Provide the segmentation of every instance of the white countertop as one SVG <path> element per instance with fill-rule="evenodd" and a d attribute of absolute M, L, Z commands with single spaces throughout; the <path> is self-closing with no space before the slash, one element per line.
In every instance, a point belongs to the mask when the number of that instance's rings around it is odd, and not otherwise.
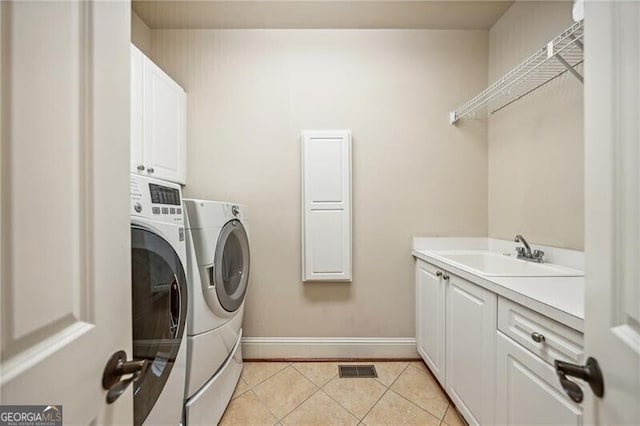
<path fill-rule="evenodd" d="M 414 240 L 414 249 L 411 253 L 417 258 L 423 260 L 472 282 L 493 292 L 540 313 L 579 331 L 584 333 L 584 277 L 515 277 L 479 275 L 448 261 L 437 255 L 437 249 L 445 248 L 441 244 L 432 245 L 433 249 L 422 248 L 425 244 L 418 244 Z M 445 249 L 450 250 L 458 249 L 463 250 L 470 248 L 462 239 L 456 239 L 457 244 L 447 244 Z M 474 238 L 474 244 L 473 249 L 483 249 Z M 450 240 L 452 239 L 428 239 L 430 240 Z"/>

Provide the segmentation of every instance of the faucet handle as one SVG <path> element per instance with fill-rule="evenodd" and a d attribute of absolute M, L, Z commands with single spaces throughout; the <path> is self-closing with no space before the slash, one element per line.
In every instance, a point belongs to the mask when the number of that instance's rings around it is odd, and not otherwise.
<path fill-rule="evenodd" d="M 525 254 L 525 248 L 521 246 L 517 246 L 519 247 L 516 247 L 517 256 L 519 257 L 523 257 Z"/>
<path fill-rule="evenodd" d="M 533 257 L 538 259 L 542 259 L 544 255 L 544 251 L 536 249 L 536 250 L 533 251 Z"/>

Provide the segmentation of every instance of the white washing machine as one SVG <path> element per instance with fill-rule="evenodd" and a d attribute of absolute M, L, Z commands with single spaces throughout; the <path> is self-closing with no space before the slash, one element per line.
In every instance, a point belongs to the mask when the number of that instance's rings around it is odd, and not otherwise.
<path fill-rule="evenodd" d="M 185 421 L 189 425 L 215 424 L 220 420 L 238 382 L 242 368 L 242 356 L 240 342 L 245 297 L 248 285 L 250 261 L 247 212 L 245 207 L 237 204 L 185 198 L 184 203 L 187 215 L 188 279 L 190 284 L 189 301 L 190 310 L 187 329 L 187 369 Z"/>
<path fill-rule="evenodd" d="M 134 425 L 178 425 L 182 420 L 186 375 L 188 288 L 186 276 L 186 243 L 180 186 L 175 184 L 132 174 L 130 180 L 131 208 L 132 311 L 133 321 L 133 360 L 147 360 L 147 367 L 134 382 Z"/>

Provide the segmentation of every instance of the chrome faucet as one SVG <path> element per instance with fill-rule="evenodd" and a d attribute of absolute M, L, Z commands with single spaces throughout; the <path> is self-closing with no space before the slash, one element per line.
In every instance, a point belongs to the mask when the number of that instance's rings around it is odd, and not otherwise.
<path fill-rule="evenodd" d="M 529 244 L 521 234 L 516 235 L 514 240 L 516 243 L 521 242 L 525 247 L 516 247 L 517 255 L 518 259 L 540 263 L 544 263 L 544 252 L 541 250 L 537 250 L 537 249 L 532 252 Z"/>

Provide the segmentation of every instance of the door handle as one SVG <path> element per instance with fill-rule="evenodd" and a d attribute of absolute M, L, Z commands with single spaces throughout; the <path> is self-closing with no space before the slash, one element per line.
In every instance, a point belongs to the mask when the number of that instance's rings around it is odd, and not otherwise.
<path fill-rule="evenodd" d="M 102 385 L 105 390 L 108 390 L 106 400 L 109 405 L 119 398 L 130 384 L 146 371 L 148 364 L 147 360 L 131 361 L 126 361 L 127 356 L 125 351 L 118 351 L 111 356 L 106 365 L 103 374 L 102 381 Z M 130 378 L 121 381 L 122 376 L 132 374 Z"/>
<path fill-rule="evenodd" d="M 603 397 L 604 393 L 604 383 L 602 373 L 596 358 L 589 357 L 584 366 L 568 363 L 563 361 L 555 360 L 554 363 L 560 382 L 567 395 L 574 401 L 578 403 L 582 402 L 583 398 L 583 393 L 581 387 L 576 383 L 568 379 L 567 376 L 579 378 L 583 380 L 589 384 L 594 394 L 598 397 Z"/>
<path fill-rule="evenodd" d="M 174 275 L 174 279 L 171 284 L 170 289 L 169 316 L 170 322 L 170 331 L 173 338 L 178 338 L 180 320 L 181 314 L 181 297 L 180 286 L 177 280 Z"/>

